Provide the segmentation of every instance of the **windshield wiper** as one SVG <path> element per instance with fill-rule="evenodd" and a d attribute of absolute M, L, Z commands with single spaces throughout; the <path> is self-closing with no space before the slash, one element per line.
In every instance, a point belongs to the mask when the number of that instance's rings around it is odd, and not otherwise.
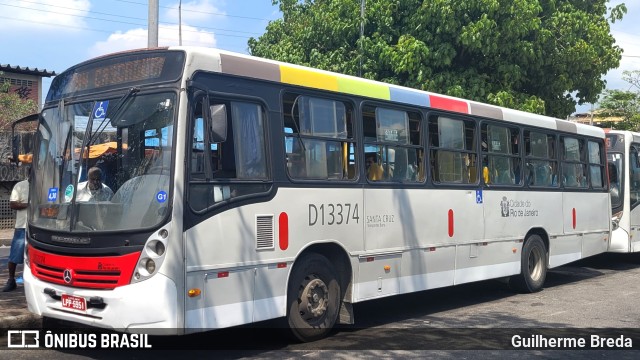
<path fill-rule="evenodd" d="M 89 147 L 95 143 L 99 136 L 106 128 L 106 123 L 107 119 L 113 118 L 120 113 L 128 99 L 132 96 L 140 91 L 140 89 L 136 87 L 132 87 L 119 101 L 117 107 L 113 111 L 108 110 L 98 127 L 95 134 L 93 135 L 90 134 L 90 138 L 87 145 Z M 91 118 L 94 116 L 91 114 Z"/>

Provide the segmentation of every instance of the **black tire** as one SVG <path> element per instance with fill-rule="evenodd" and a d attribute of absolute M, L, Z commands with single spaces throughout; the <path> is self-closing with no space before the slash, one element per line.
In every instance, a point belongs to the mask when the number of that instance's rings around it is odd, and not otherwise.
<path fill-rule="evenodd" d="M 526 293 L 532 293 L 542 290 L 546 277 L 547 267 L 547 249 L 542 239 L 539 235 L 533 234 L 526 239 L 521 254 L 521 274 L 510 277 L 509 286 L 518 291 Z"/>
<path fill-rule="evenodd" d="M 312 253 L 303 256 L 295 264 L 289 281 L 287 295 L 287 322 L 294 336 L 301 341 L 306 342 L 318 340 L 326 336 L 332 329 L 336 322 L 339 310 L 341 298 L 341 290 L 332 263 L 322 255 Z"/>

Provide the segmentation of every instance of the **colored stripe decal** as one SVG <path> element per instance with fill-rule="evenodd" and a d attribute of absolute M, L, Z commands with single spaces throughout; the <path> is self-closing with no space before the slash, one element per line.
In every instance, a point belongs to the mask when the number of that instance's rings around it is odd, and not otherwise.
<path fill-rule="evenodd" d="M 390 99 L 393 101 L 405 103 L 414 105 L 430 107 L 429 95 L 416 91 L 412 91 L 393 87 L 389 87 L 390 93 Z"/>
<path fill-rule="evenodd" d="M 287 213 L 283 212 L 279 214 L 279 246 L 281 250 L 286 250 L 288 247 L 289 238 L 288 235 L 288 217 Z"/>
<path fill-rule="evenodd" d="M 280 81 L 280 69 L 279 65 L 235 56 L 224 54 L 220 54 L 221 70 L 223 73 L 249 77 L 278 82 Z"/>
<path fill-rule="evenodd" d="M 449 237 L 453 237 L 454 233 L 454 214 L 452 209 L 449 209 L 448 214 L 448 233 Z"/>
<path fill-rule="evenodd" d="M 504 118 L 503 113 L 501 109 L 497 107 L 479 103 L 473 103 L 473 102 L 469 104 L 470 106 L 470 114 L 497 119 L 503 120 Z"/>
<path fill-rule="evenodd" d="M 344 78 L 338 77 L 337 82 L 339 87 L 339 91 L 351 94 L 364 96 L 386 100 L 390 100 L 390 93 L 389 86 L 382 84 L 378 84 L 357 79 L 351 78 Z"/>
<path fill-rule="evenodd" d="M 303 86 L 332 91 L 339 91 L 337 77 L 333 75 L 329 74 L 312 71 L 300 68 L 283 65 L 280 65 L 281 81 L 284 83 Z"/>
<path fill-rule="evenodd" d="M 430 95 L 430 101 L 431 107 L 439 109 L 451 111 L 468 114 L 469 112 L 469 106 L 466 101 L 442 97 L 434 95 Z"/>
<path fill-rule="evenodd" d="M 576 229 L 577 221 L 576 209 L 574 207 L 572 210 L 572 221 L 573 229 Z"/>

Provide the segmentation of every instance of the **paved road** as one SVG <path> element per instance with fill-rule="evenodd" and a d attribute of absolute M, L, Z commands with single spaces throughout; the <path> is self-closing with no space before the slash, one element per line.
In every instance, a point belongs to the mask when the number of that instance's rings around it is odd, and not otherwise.
<path fill-rule="evenodd" d="M 541 355 L 546 358 L 578 359 L 593 358 L 638 359 L 640 355 L 639 351 L 601 350 L 484 350 L 480 349 L 513 349 L 512 342 L 514 334 L 554 337 L 564 337 L 572 339 L 586 338 L 588 348 L 590 335 L 596 335 L 631 340 L 634 347 L 640 350 L 640 256 L 606 254 L 550 271 L 543 291 L 535 294 L 515 294 L 499 281 L 488 281 L 367 302 L 355 306 L 357 326 L 341 326 L 329 338 L 309 344 L 296 344 L 283 339 L 281 331 L 274 329 L 276 322 L 261 323 L 259 328 L 249 327 L 220 330 L 180 337 L 152 338 L 155 350 L 142 350 L 138 352 L 102 351 L 39 350 L 37 355 L 51 359 L 88 358 L 176 357 L 176 353 L 169 351 L 157 351 L 158 348 L 193 350 L 192 356 L 200 357 L 281 359 L 286 358 L 421 358 L 426 357 L 479 359 L 484 358 L 533 358 Z M 9 357 L 14 360 L 34 356 L 34 351 L 2 350 L 0 358 Z"/>

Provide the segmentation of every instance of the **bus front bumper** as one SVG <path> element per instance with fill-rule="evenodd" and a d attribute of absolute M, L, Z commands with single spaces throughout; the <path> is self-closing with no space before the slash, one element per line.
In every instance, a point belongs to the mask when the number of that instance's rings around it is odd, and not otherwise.
<path fill-rule="evenodd" d="M 31 312 L 44 317 L 49 317 L 101 328 L 107 328 L 123 332 L 135 332 L 154 333 L 170 335 L 179 333 L 178 329 L 178 310 L 177 290 L 174 282 L 162 274 L 157 274 L 149 279 L 141 282 L 119 287 L 112 290 L 83 289 L 63 286 L 42 281 L 34 277 L 26 263 L 23 271 L 24 285 L 28 308 Z M 83 311 L 69 309 L 62 306 L 61 298 L 63 294 L 86 299 L 87 309 Z M 89 305 L 92 297 L 97 306 Z"/>

